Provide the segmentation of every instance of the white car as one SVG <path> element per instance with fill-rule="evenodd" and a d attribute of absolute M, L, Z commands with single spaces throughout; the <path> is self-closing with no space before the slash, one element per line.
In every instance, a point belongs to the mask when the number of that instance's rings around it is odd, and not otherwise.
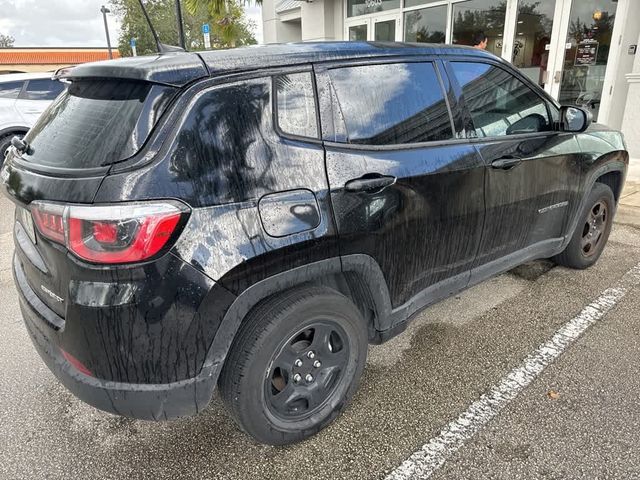
<path fill-rule="evenodd" d="M 13 136 L 23 137 L 51 102 L 65 89 L 66 85 L 58 80 L 52 79 L 53 72 L 42 72 L 40 73 L 25 73 L 0 75 L 0 166 L 3 161 L 7 150 L 11 144 L 11 140 Z"/>

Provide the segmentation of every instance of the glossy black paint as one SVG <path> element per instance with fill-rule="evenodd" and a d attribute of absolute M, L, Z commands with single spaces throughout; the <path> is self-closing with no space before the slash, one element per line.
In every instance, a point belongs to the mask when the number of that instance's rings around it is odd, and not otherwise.
<path fill-rule="evenodd" d="M 24 316 L 36 347 L 52 370 L 74 393 L 99 408 L 142 418 L 169 418 L 197 412 L 207 404 L 231 343 L 245 315 L 261 300 L 302 283 L 325 284 L 350 297 L 362 312 L 372 342 L 381 342 L 400 332 L 412 315 L 421 308 L 526 260 L 554 255 L 566 245 L 585 197 L 595 181 L 603 181 L 620 191 L 629 161 L 620 134 L 595 124 L 582 133 L 552 131 L 495 138 L 477 138 L 462 90 L 446 64 L 459 59 L 497 64 L 526 83 L 516 70 L 486 52 L 466 48 L 401 44 L 328 42 L 317 44 L 282 45 L 190 54 L 174 54 L 86 65 L 71 70 L 70 78 L 125 78 L 180 87 L 177 97 L 165 105 L 151 135 L 136 155 L 115 165 L 83 172 L 45 171 L 11 156 L 1 171 L 9 198 L 26 208 L 34 200 L 98 204 L 159 199 L 179 199 L 192 209 L 181 235 L 165 254 L 148 263 L 111 268 L 85 264 L 39 235 L 34 246 L 18 222 L 15 229 L 16 261 L 14 269 Z M 395 64 L 422 62 L 434 67 L 442 97 L 428 109 L 429 123 L 412 116 L 411 125 L 437 127 L 439 140 L 408 144 L 349 144 L 349 135 L 330 76 L 330 70 L 355 65 Z M 273 76 L 312 71 L 314 77 L 321 139 L 284 135 L 277 129 Z M 95 378 L 83 376 L 61 357 L 60 347 L 74 356 L 95 374 Z M 513 166 L 495 169 L 495 160 L 518 157 Z M 64 299 L 62 304 L 42 292 L 40 285 Z M 539 92 L 551 111 L 559 106 Z"/>

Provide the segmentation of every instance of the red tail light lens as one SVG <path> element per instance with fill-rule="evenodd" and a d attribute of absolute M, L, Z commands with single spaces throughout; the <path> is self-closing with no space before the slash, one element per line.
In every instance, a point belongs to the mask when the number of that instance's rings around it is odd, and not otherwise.
<path fill-rule="evenodd" d="M 65 207 L 61 205 L 49 204 L 39 204 L 36 208 L 32 209 L 33 219 L 38 229 L 42 235 L 58 243 L 64 244 L 65 240 L 64 213 Z"/>
<path fill-rule="evenodd" d="M 151 258 L 160 252 L 174 236 L 181 219 L 188 213 L 188 208 L 174 203 L 149 203 L 125 204 L 106 206 L 61 206 L 34 202 L 32 212 L 39 230 L 46 237 L 63 244 L 76 256 L 89 262 L 109 264 L 139 262 Z M 57 218 L 50 218 L 52 212 L 56 214 Z M 62 231 L 58 231 L 61 223 Z M 63 212 L 55 211 L 62 208 Z"/>

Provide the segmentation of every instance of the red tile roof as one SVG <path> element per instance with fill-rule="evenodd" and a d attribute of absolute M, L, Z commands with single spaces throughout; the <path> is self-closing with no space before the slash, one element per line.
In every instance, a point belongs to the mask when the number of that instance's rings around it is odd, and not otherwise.
<path fill-rule="evenodd" d="M 76 64 L 109 59 L 107 49 L 33 49 L 8 48 L 10 49 L 0 49 L 0 65 L 4 65 L 29 64 L 33 65 L 42 64 Z M 119 59 L 120 55 L 117 49 L 112 49 L 113 57 Z"/>

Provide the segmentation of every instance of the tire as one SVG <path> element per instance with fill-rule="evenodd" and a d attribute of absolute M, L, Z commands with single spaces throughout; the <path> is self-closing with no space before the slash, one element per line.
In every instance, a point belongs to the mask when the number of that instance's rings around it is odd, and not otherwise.
<path fill-rule="evenodd" d="M 8 149 L 11 145 L 11 140 L 14 136 L 15 135 L 11 134 L 4 136 L 0 137 L 0 167 L 3 165 L 5 158 L 6 153 Z"/>
<path fill-rule="evenodd" d="M 552 258 L 557 264 L 576 269 L 585 269 L 596 263 L 605 247 L 611 230 L 616 207 L 614 195 L 610 187 L 601 183 L 595 183 L 593 188 L 588 197 L 586 206 L 582 213 L 578 224 L 568 245 L 564 251 Z"/>
<path fill-rule="evenodd" d="M 223 402 L 240 428 L 259 442 L 272 445 L 283 445 L 301 441 L 315 434 L 332 422 L 346 407 L 357 388 L 366 360 L 368 341 L 366 325 L 359 311 L 348 298 L 328 288 L 311 286 L 293 289 L 263 302 L 248 314 L 236 335 L 219 379 L 219 388 Z"/>

